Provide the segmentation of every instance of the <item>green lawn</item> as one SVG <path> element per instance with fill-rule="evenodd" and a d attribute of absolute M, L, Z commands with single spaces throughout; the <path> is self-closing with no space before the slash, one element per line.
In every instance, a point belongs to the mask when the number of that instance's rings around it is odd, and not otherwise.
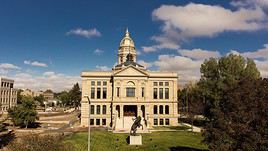
<path fill-rule="evenodd" d="M 201 134 L 197 133 L 189 132 L 155 132 L 148 134 L 142 134 L 142 139 L 143 145 L 136 148 L 136 146 L 131 146 L 127 144 L 126 139 L 129 134 L 114 134 L 114 133 L 102 130 L 95 130 L 91 132 L 91 151 L 111 151 L 115 150 L 126 151 L 138 150 L 143 151 L 177 151 L 181 150 L 192 151 L 204 150 L 208 148 L 205 145 L 201 143 L 202 138 Z M 87 133 L 86 132 L 82 133 L 77 133 L 71 136 L 67 137 L 64 141 L 64 143 L 69 143 L 73 144 L 77 151 L 83 151 L 87 150 Z"/>

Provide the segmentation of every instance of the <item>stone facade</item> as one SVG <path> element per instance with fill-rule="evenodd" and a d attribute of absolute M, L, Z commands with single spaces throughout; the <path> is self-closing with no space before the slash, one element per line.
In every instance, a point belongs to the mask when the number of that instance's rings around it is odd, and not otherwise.
<path fill-rule="evenodd" d="M 82 81 L 81 121 L 81 126 L 88 126 L 89 112 L 91 121 L 90 122 L 92 126 L 100 126 L 109 127 L 115 130 L 130 129 L 133 122 L 133 118 L 140 116 L 142 117 L 142 123 L 144 127 L 149 128 L 152 126 L 178 125 L 178 112 L 177 89 L 177 80 L 178 78 L 177 73 L 169 72 L 148 71 L 145 67 L 136 63 L 136 53 L 134 43 L 127 30 L 125 36 L 121 41 L 118 52 L 118 64 L 110 71 L 85 71 L 81 73 Z M 89 104 L 88 100 L 90 100 L 91 105 L 91 109 L 89 109 Z"/>
<path fill-rule="evenodd" d="M 14 89 L 14 80 L 7 79 L 5 78 L 1 78 L 0 76 L 0 105 L 1 103 L 0 110 L 2 112 L 7 112 L 8 109 L 12 107 L 17 105 L 17 91 L 18 90 Z"/>

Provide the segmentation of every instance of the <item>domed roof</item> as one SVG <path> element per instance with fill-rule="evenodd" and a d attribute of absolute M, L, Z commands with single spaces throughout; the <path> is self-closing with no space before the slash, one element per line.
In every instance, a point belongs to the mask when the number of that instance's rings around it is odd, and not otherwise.
<path fill-rule="evenodd" d="M 134 41 L 132 40 L 128 31 L 128 29 L 126 29 L 125 35 L 123 39 L 122 39 L 120 43 L 120 47 L 124 47 L 127 46 L 128 48 L 128 46 L 132 47 L 136 47 L 134 45 Z"/>

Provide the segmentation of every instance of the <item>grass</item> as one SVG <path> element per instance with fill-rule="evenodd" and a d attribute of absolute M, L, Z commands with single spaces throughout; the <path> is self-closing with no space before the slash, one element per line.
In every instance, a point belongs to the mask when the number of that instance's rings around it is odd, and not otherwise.
<path fill-rule="evenodd" d="M 206 150 L 207 146 L 201 143 L 202 137 L 200 133 L 186 132 L 181 131 L 173 132 L 155 132 L 147 134 L 142 134 L 142 139 L 143 145 L 137 147 L 128 145 L 126 141 L 128 134 L 114 134 L 114 133 L 102 130 L 95 130 L 91 132 L 91 151 L 111 151 L 115 150 L 126 151 L 132 151 L 136 150 L 143 151 L 177 151 L 182 150 L 193 151 Z M 87 150 L 87 132 L 81 133 L 75 133 L 74 135 L 67 137 L 64 141 L 64 143 L 69 143 L 73 145 L 77 151 L 83 151 Z"/>

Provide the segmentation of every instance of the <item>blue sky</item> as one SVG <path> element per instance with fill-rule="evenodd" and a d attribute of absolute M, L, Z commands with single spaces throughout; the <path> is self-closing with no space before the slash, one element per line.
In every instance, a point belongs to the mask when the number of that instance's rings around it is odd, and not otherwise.
<path fill-rule="evenodd" d="M 180 79 L 180 84 L 184 84 L 189 81 L 198 79 L 200 65 L 204 59 L 211 57 L 219 57 L 231 53 L 237 53 L 255 60 L 261 72 L 264 77 L 268 75 L 268 44 L 268 34 L 267 27 L 268 4 L 267 0 L 254 1 L 250 0 L 238 1 L 216 1 L 196 0 L 188 1 L 184 0 L 146 1 L 139 0 L 113 1 L 100 0 L 96 1 L 52 0 L 43 1 L 39 0 L 2 0 L 0 4 L 0 76 L 14 78 L 18 88 L 30 88 L 36 90 L 51 88 L 57 91 L 67 89 L 75 82 L 80 80 L 79 75 L 82 70 L 105 70 L 110 69 L 116 63 L 117 49 L 127 26 L 139 53 L 138 57 L 139 63 L 146 65 L 151 70 L 165 70 L 178 72 Z"/>

